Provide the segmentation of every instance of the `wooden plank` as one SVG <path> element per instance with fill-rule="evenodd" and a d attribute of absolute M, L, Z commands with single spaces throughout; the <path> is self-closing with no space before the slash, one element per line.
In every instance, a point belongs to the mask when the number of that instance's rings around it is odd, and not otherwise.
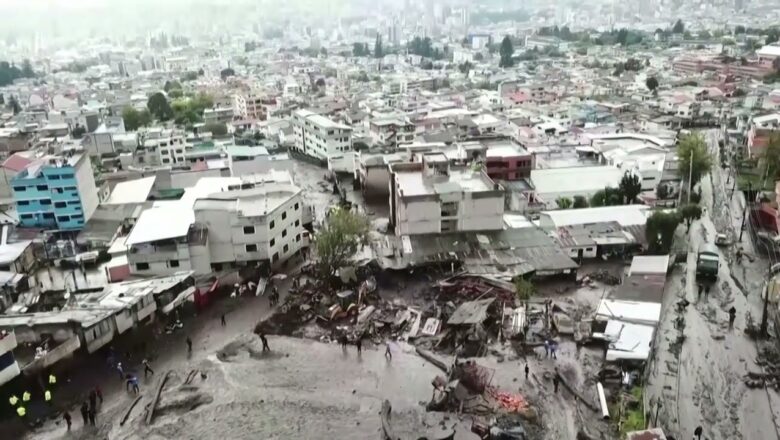
<path fill-rule="evenodd" d="M 163 388 L 173 370 L 169 370 L 163 377 L 161 377 L 156 390 L 152 401 L 147 409 L 146 422 L 147 425 L 151 425 L 154 416 L 154 412 L 159 401 L 161 394 Z"/>
<path fill-rule="evenodd" d="M 142 398 L 144 396 L 140 395 L 138 395 L 131 404 L 122 418 L 120 422 L 120 426 L 123 426 L 126 422 L 133 409 Z"/>

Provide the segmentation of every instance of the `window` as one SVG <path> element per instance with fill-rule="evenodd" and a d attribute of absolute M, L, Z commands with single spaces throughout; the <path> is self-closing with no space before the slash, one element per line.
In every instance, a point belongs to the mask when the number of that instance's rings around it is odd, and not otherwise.
<path fill-rule="evenodd" d="M 220 263 L 212 263 L 211 266 L 212 270 L 217 271 L 221 271 L 222 269 L 222 264 Z"/>
<path fill-rule="evenodd" d="M 52 180 L 60 180 L 61 177 L 58 175 L 52 175 L 47 177 L 49 178 L 47 179 Z"/>
<path fill-rule="evenodd" d="M 43 216 L 44 219 L 54 219 L 55 217 L 54 213 L 44 213 Z"/>
<path fill-rule="evenodd" d="M 289 247 L 286 243 L 283 248 L 283 252 L 286 253 L 289 251 Z"/>
<path fill-rule="evenodd" d="M 20 206 L 25 206 L 29 205 L 29 201 L 19 201 L 18 204 Z"/>
<path fill-rule="evenodd" d="M 300 226 L 300 220 L 296 220 L 295 223 L 295 225 L 296 227 Z"/>
<path fill-rule="evenodd" d="M 63 179 L 73 179 L 74 177 L 74 175 L 72 174 L 62 174 L 61 177 Z"/>
<path fill-rule="evenodd" d="M 41 205 L 45 205 L 47 206 L 52 204 L 51 200 L 45 199 L 39 201 Z"/>
<path fill-rule="evenodd" d="M 26 219 L 28 220 L 33 218 L 33 215 L 31 214 L 22 214 L 21 217 L 22 219 Z"/>
<path fill-rule="evenodd" d="M 54 208 L 62 208 L 66 207 L 66 202 L 55 202 L 54 206 L 56 207 Z"/>
<path fill-rule="evenodd" d="M 282 220 L 285 220 L 287 217 L 286 211 L 282 213 Z"/>
<path fill-rule="evenodd" d="M 275 221 L 272 220 L 270 223 L 269 228 L 272 229 L 275 227 Z"/>
<path fill-rule="evenodd" d="M 26 187 L 20 186 L 17 186 L 13 187 L 13 190 L 17 192 L 24 192 L 26 189 Z"/>
<path fill-rule="evenodd" d="M 275 244 L 275 240 L 273 237 L 270 241 L 270 245 L 272 248 Z"/>
<path fill-rule="evenodd" d="M 48 186 L 46 185 L 36 185 L 36 189 L 40 191 L 44 191 L 48 190 Z"/>
<path fill-rule="evenodd" d="M 296 210 L 299 210 L 299 206 L 300 207 L 298 202 L 296 202 L 294 206 L 295 211 Z"/>
<path fill-rule="evenodd" d="M 170 159 L 166 158 L 165 157 L 162 161 L 162 163 L 166 164 L 170 163 Z"/>
<path fill-rule="evenodd" d="M 136 269 L 139 270 L 148 270 L 149 268 L 149 264 L 145 262 L 138 262 L 140 263 L 136 263 Z"/>
<path fill-rule="evenodd" d="M 257 245 L 255 244 L 248 244 L 245 246 L 246 252 L 257 252 Z"/>
<path fill-rule="evenodd" d="M 64 216 L 61 216 L 57 217 L 57 220 L 61 222 L 66 222 L 70 220 L 70 216 L 66 216 L 68 215 Z"/>
<path fill-rule="evenodd" d="M 255 229 L 254 226 L 244 226 L 243 229 L 243 233 L 246 235 L 254 234 L 255 233 Z"/>
<path fill-rule="evenodd" d="M 277 252 L 278 253 L 274 253 L 272 257 L 272 263 L 273 263 L 279 260 L 279 253 Z"/>
<path fill-rule="evenodd" d="M 174 268 L 181 266 L 178 260 L 169 260 L 168 265 L 169 267 Z"/>
<path fill-rule="evenodd" d="M 296 236 L 296 242 L 300 242 L 301 238 L 301 236 L 302 235 L 298 234 Z"/>
<path fill-rule="evenodd" d="M 287 235 L 287 231 L 285 228 L 282 232 L 282 237 L 286 237 Z"/>

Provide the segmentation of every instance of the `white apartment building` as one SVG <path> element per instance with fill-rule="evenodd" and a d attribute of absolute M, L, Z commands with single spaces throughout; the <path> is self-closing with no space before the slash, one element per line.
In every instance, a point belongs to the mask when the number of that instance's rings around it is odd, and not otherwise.
<path fill-rule="evenodd" d="M 339 155 L 352 150 L 352 128 L 346 125 L 337 123 L 328 118 L 307 110 L 296 110 L 292 116 L 292 123 L 294 131 L 294 147 L 298 152 L 326 161 L 330 156 Z"/>
<path fill-rule="evenodd" d="M 9 332 L 4 330 L 0 334 L 0 363 L 0 386 L 1 386 L 10 381 L 20 374 L 20 369 L 12 351 L 17 347 L 17 341 L 14 331 Z"/>
<path fill-rule="evenodd" d="M 412 122 L 407 119 L 395 118 L 388 118 L 386 119 L 376 119 L 371 121 L 369 125 L 369 133 L 374 142 L 385 145 L 397 147 L 403 144 L 410 144 L 414 141 L 416 126 Z"/>
<path fill-rule="evenodd" d="M 447 157 L 442 153 L 430 153 L 423 155 L 423 162 L 391 164 L 390 195 L 391 223 L 396 235 L 436 234 L 454 232 L 499 230 L 503 229 L 504 202 L 505 192 L 503 187 L 495 183 L 483 172 L 450 169 Z"/>
<path fill-rule="evenodd" d="M 241 265 L 266 263 L 273 266 L 283 262 L 309 243 L 303 226 L 305 209 L 300 188 L 294 185 L 289 172 L 271 172 L 267 174 L 241 177 L 209 177 L 200 179 L 194 187 L 188 189 L 180 201 L 159 203 L 143 212 L 126 241 L 130 271 L 133 275 L 165 275 L 184 270 L 193 270 L 197 276 Z"/>
<path fill-rule="evenodd" d="M 141 147 L 137 151 L 137 160 L 140 164 L 149 165 L 167 165 L 171 164 L 182 163 L 186 161 L 185 153 L 186 151 L 186 146 L 184 133 L 174 130 L 155 129 L 147 131 L 144 135 Z"/>
<path fill-rule="evenodd" d="M 248 95 L 236 94 L 233 97 L 233 107 L 234 115 L 243 119 L 266 120 L 265 106 L 263 97 L 249 94 Z"/>
<path fill-rule="evenodd" d="M 234 114 L 234 108 L 230 106 L 224 107 L 217 107 L 210 109 L 205 109 L 203 115 L 203 120 L 205 124 L 226 124 L 232 122 Z"/>

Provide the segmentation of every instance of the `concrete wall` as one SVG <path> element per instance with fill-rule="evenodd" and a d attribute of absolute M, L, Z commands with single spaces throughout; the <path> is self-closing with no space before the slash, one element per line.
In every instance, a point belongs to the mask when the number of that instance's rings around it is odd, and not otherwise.
<path fill-rule="evenodd" d="M 396 235 L 409 235 L 422 234 L 439 233 L 441 229 L 441 210 L 439 201 L 427 200 L 411 201 L 405 203 L 399 200 L 397 211 Z"/>
<path fill-rule="evenodd" d="M 98 193 L 94 178 L 91 162 L 88 156 L 84 155 L 79 161 L 76 166 L 76 170 L 75 174 L 83 211 L 84 223 L 88 221 L 94 213 L 99 203 Z"/>
<path fill-rule="evenodd" d="M 118 334 L 123 333 L 134 326 L 135 321 L 132 310 L 129 308 L 122 310 L 113 316 L 114 324 Z"/>
<path fill-rule="evenodd" d="M 458 231 L 473 231 L 496 230 L 503 229 L 504 197 L 471 198 L 470 194 L 466 193 L 466 198 L 461 201 L 459 205 L 458 218 Z"/>

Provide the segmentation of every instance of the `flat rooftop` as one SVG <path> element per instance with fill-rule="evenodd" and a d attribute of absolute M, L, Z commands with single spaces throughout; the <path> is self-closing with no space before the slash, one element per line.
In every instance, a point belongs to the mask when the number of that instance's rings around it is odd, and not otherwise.
<path fill-rule="evenodd" d="M 489 179 L 480 172 L 476 172 L 469 170 L 450 170 L 449 176 L 436 176 L 426 177 L 422 171 L 418 171 L 400 172 L 396 174 L 396 181 L 403 197 L 407 197 L 438 194 L 443 194 L 459 192 L 468 192 L 472 193 L 490 191 L 494 189 Z"/>

